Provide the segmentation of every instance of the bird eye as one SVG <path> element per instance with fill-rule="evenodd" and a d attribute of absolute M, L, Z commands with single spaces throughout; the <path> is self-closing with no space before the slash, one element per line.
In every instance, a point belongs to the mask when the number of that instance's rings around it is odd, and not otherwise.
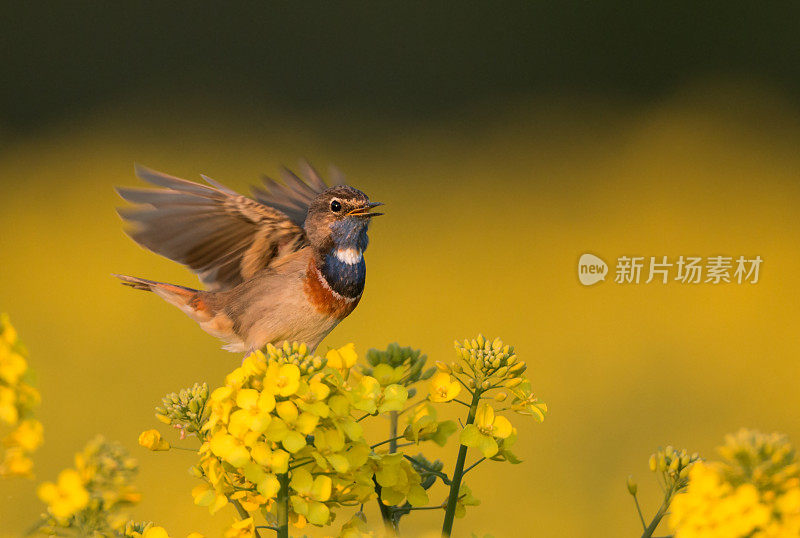
<path fill-rule="evenodd" d="M 337 200 L 333 200 L 330 205 L 331 210 L 334 212 L 339 212 L 342 208 L 342 207 L 341 203 Z"/>

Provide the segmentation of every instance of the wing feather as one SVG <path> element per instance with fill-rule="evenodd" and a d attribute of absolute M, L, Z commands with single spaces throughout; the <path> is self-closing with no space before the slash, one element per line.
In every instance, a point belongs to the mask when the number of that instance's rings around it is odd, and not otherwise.
<path fill-rule="evenodd" d="M 308 242 L 301 225 L 278 205 L 252 199 L 239 194 L 210 178 L 202 176 L 208 185 L 196 183 L 137 166 L 136 173 L 142 180 L 161 188 L 151 189 L 118 188 L 119 194 L 135 206 L 120 209 L 119 214 L 132 225 L 128 233 L 137 243 L 150 250 L 187 266 L 212 290 L 226 290 L 248 279 L 281 256 L 305 246 Z M 303 212 L 303 221 L 314 192 L 307 184 L 305 189 L 295 186 L 283 193 L 284 204 L 297 214 Z M 315 188 L 319 184 L 312 179 Z"/>
<path fill-rule="evenodd" d="M 302 226 L 305 220 L 309 205 L 316 196 L 328 188 L 325 182 L 312 166 L 303 160 L 300 164 L 302 179 L 285 167 L 280 170 L 280 181 L 271 178 L 266 176 L 262 176 L 263 187 L 252 187 L 253 194 L 257 201 L 261 203 L 277 209 L 287 215 L 294 224 Z M 333 185 L 344 183 L 342 175 L 338 175 Z"/>

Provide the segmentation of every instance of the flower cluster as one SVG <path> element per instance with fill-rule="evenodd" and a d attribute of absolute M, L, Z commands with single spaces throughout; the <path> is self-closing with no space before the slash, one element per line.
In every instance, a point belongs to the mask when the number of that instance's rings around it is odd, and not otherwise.
<path fill-rule="evenodd" d="M 43 429 L 41 423 L 33 417 L 33 409 L 39 404 L 40 398 L 38 391 L 31 384 L 31 375 L 26 358 L 28 353 L 19 341 L 15 330 L 6 314 L 0 314 L 0 431 L 8 430 L 0 445 L 0 477 L 31 475 L 33 463 L 29 456 L 41 445 L 43 438 Z"/>
<path fill-rule="evenodd" d="M 429 400 L 433 402 L 446 402 L 455 400 L 465 388 L 472 397 L 471 414 L 460 435 L 461 444 L 479 449 L 485 457 L 515 463 L 520 462 L 509 449 L 516 439 L 516 431 L 509 420 L 498 412 L 509 410 L 524 415 L 529 415 L 541 423 L 547 411 L 547 406 L 532 394 L 530 383 L 524 376 L 527 367 L 524 361 L 519 360 L 511 347 L 498 338 L 491 340 L 479 335 L 474 339 L 455 343 L 456 353 L 463 361 L 449 364 L 437 363 L 439 371 L 431 379 Z M 498 409 L 487 400 L 492 400 L 497 404 L 504 403 L 508 406 Z M 501 390 L 489 399 L 486 394 L 495 389 Z"/>
<path fill-rule="evenodd" d="M 206 482 L 193 490 L 194 502 L 215 512 L 231 502 L 249 515 L 260 512 L 270 524 L 278 524 L 281 517 L 279 500 L 288 498 L 289 518 L 296 526 L 329 524 L 339 507 L 362 505 L 375 495 L 374 475 L 385 484 L 384 493 L 394 501 L 427 501 L 419 491 L 420 475 L 409 466 L 373 451 L 364 439 L 362 427 L 355 415 L 373 414 L 402 408 L 407 398 L 407 388 L 398 384 L 384 384 L 354 368 L 357 357 L 352 345 L 330 351 L 325 359 L 309 354 L 305 345 L 285 343 L 282 347 L 269 346 L 248 356 L 239 367 L 227 376 L 225 385 L 213 391 L 207 401 L 207 421 L 199 428 L 200 462 L 193 472 Z M 230 529 L 231 536 L 251 536 L 254 519 L 248 517 Z"/>
<path fill-rule="evenodd" d="M 727 436 L 725 445 L 719 448 L 722 461 L 697 463 L 690 471 L 688 489 L 673 500 L 669 522 L 677 538 L 706 538 L 722 536 L 737 538 L 795 537 L 800 535 L 800 463 L 794 450 L 786 436 L 779 434 L 764 434 L 757 431 L 742 429 L 736 434 Z"/>
<path fill-rule="evenodd" d="M 689 474 L 691 469 L 694 465 L 700 459 L 697 453 L 689 454 L 685 449 L 677 450 L 670 446 L 658 449 L 655 453 L 650 456 L 649 463 L 650 470 L 655 473 L 664 490 L 674 495 L 685 490 L 689 480 Z"/>
<path fill-rule="evenodd" d="M 448 439 L 459 428 L 453 420 L 438 421 L 436 408 L 428 402 L 422 402 L 414 407 L 409 414 L 407 418 L 408 424 L 404 431 L 403 436 L 406 440 L 414 442 L 433 440 L 438 446 L 445 446 Z"/>
<path fill-rule="evenodd" d="M 370 461 L 376 481 L 381 487 L 381 500 L 385 505 L 396 506 L 402 505 L 406 500 L 411 507 L 425 506 L 428 502 L 428 494 L 423 486 L 421 476 L 402 452 L 385 454 L 377 454 L 372 456 Z"/>
<path fill-rule="evenodd" d="M 100 436 L 88 443 L 82 452 L 76 454 L 74 467 L 61 471 L 56 481 L 41 483 L 37 492 L 40 499 L 47 504 L 47 510 L 36 528 L 43 533 L 60 534 L 71 532 L 81 536 L 122 536 L 128 519 L 119 510 L 140 501 L 140 495 L 131 483 L 137 471 L 137 464 L 120 445 L 107 441 Z"/>
<path fill-rule="evenodd" d="M 208 418 L 209 410 L 206 405 L 209 394 L 207 383 L 200 384 L 196 383 L 191 388 L 183 389 L 176 393 L 169 394 L 162 399 L 163 405 L 156 408 L 156 416 L 159 420 L 180 430 L 182 440 L 188 434 L 196 434 Z"/>
<path fill-rule="evenodd" d="M 362 368 L 364 374 L 376 378 L 382 386 L 398 384 L 408 387 L 420 381 L 429 379 L 436 371 L 435 367 L 424 369 L 428 357 L 412 347 L 401 347 L 396 343 L 392 343 L 384 350 L 370 349 L 365 356 L 369 366 Z M 409 396 L 413 397 L 416 389 L 410 389 Z"/>
<path fill-rule="evenodd" d="M 478 388 L 484 390 L 500 386 L 515 387 L 523 381 L 522 375 L 527 367 L 524 361 L 520 361 L 514 353 L 513 347 L 504 344 L 501 339 L 488 340 L 479 334 L 475 339 L 469 340 L 465 339 L 462 343 L 455 342 L 456 352 L 472 373 L 470 377 L 472 381 L 470 388 Z M 452 366 L 456 371 L 461 370 L 461 366 L 457 362 Z"/>
<path fill-rule="evenodd" d="M 645 520 L 638 498 L 638 486 L 630 475 L 627 480 L 627 489 L 634 501 L 644 531 L 643 538 L 651 538 L 668 511 L 675 496 L 684 491 L 689 483 L 689 477 L 693 469 L 700 464 L 700 457 L 695 453 L 690 455 L 685 449 L 677 450 L 670 445 L 665 448 L 659 448 L 649 459 L 649 468 L 655 475 L 660 487 L 664 494 L 662 503 L 649 524 Z"/>
<path fill-rule="evenodd" d="M 517 438 L 516 429 L 503 413 L 508 411 L 529 416 L 540 422 L 544 419 L 548 407 L 532 393 L 530 382 L 524 376 L 527 366 L 524 361 L 519 360 L 512 347 L 498 338 L 492 340 L 479 335 L 473 339 L 455 343 L 456 354 L 461 360 L 448 364 L 437 362 L 438 372 L 431 377 L 428 401 L 433 402 L 456 402 L 469 407 L 469 414 L 459 436 L 461 445 L 448 496 L 443 535 L 449 535 L 452 529 L 452 517 L 464 516 L 466 506 L 477 503 L 467 486 L 460 481 L 465 473 L 484 460 L 505 461 L 515 464 L 522 462 L 510 450 Z M 459 428 L 453 423 L 436 423 L 433 409 L 418 405 L 405 432 L 406 438 L 413 440 L 428 438 L 438 441 L 442 435 Z M 483 457 L 464 470 L 467 448 L 477 448 Z M 465 401 L 458 398 L 463 390 L 469 394 Z"/>
<path fill-rule="evenodd" d="M 240 366 L 227 375 L 223 386 L 210 392 L 203 384 L 167 396 L 157 411 L 158 419 L 181 430 L 181 439 L 192 433 L 200 440 L 199 461 L 190 471 L 204 482 L 191 491 L 195 503 L 214 513 L 232 504 L 240 518 L 226 530 L 225 538 L 247 538 L 259 535 L 259 529 L 275 529 L 280 537 L 288 536 L 288 523 L 297 527 L 330 525 L 344 506 L 360 508 L 340 528 L 340 537 L 352 538 L 370 536 L 362 508 L 366 502 L 377 499 L 385 526 L 392 534 L 397 531 L 400 518 L 416 509 L 446 509 L 446 517 L 463 517 L 467 507 L 479 504 L 461 478 L 465 472 L 462 452 L 453 478 L 445 474 L 443 462 L 406 454 L 401 448 L 431 441 L 442 447 L 459 428 L 454 420 L 439 420 L 434 402 L 453 402 L 463 389 L 474 397 L 466 425 L 461 432 L 461 452 L 471 445 L 480 449 L 486 459 L 520 463 L 510 451 L 517 433 L 503 412 L 510 411 L 542 420 L 547 409 L 531 392 L 530 384 L 523 376 L 526 367 L 502 341 L 480 338 L 457 346 L 468 367 L 457 365 L 425 368 L 427 357 L 418 350 L 393 344 L 382 350 L 369 350 L 366 365 L 359 365 L 353 343 L 328 351 L 323 358 L 312 354 L 304 344 L 286 342 L 279 346 L 270 344 L 246 357 Z M 362 420 L 380 414 L 389 418 L 389 438 L 371 445 L 365 440 Z M 175 449 L 156 429 L 141 433 L 138 444 L 155 451 Z M 429 507 L 430 490 L 439 481 L 451 489 L 447 502 Z M 415 384 L 430 379 L 430 393 L 412 405 L 407 401 L 417 393 Z M 405 426 L 399 429 L 400 417 L 406 413 Z M 507 391 L 485 396 L 495 388 Z M 136 527 L 141 536 L 149 529 Z"/>

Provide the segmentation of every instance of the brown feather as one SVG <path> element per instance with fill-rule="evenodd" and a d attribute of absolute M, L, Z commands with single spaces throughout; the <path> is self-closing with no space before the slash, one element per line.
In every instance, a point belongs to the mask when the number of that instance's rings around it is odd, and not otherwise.
<path fill-rule="evenodd" d="M 211 186 L 198 184 L 137 166 L 138 177 L 162 189 L 117 189 L 121 196 L 136 206 L 119 210 L 120 216 L 133 225 L 128 234 L 143 247 L 187 266 L 196 273 L 209 290 L 219 291 L 232 288 L 269 266 L 278 257 L 307 245 L 308 241 L 303 229 L 279 209 L 238 194 L 209 178 L 203 177 Z M 294 212 L 307 212 L 308 202 L 316 188 L 325 188 L 324 182 L 314 174 L 311 187 L 303 182 L 303 188 L 295 184 L 283 194 L 283 202 L 291 205 Z"/>

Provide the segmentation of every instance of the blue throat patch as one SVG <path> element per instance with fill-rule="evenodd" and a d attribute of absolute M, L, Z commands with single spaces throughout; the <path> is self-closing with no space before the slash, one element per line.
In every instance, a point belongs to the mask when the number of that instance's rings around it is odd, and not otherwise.
<path fill-rule="evenodd" d="M 367 229 L 367 222 L 360 219 L 345 219 L 335 223 L 331 227 L 331 234 L 334 244 L 330 251 L 325 254 L 320 269 L 329 286 L 340 295 L 350 298 L 358 297 L 363 292 L 366 273 L 366 265 L 362 255 L 368 244 Z M 339 259 L 336 255 L 337 249 L 352 249 L 362 253 L 361 259 L 356 264 L 348 264 Z"/>
<path fill-rule="evenodd" d="M 358 263 L 352 264 L 348 264 L 338 259 L 335 254 L 336 247 L 325 255 L 320 270 L 330 287 L 339 294 L 345 297 L 351 298 L 358 297 L 363 291 L 365 283 L 366 271 L 366 266 L 363 256 Z"/>

